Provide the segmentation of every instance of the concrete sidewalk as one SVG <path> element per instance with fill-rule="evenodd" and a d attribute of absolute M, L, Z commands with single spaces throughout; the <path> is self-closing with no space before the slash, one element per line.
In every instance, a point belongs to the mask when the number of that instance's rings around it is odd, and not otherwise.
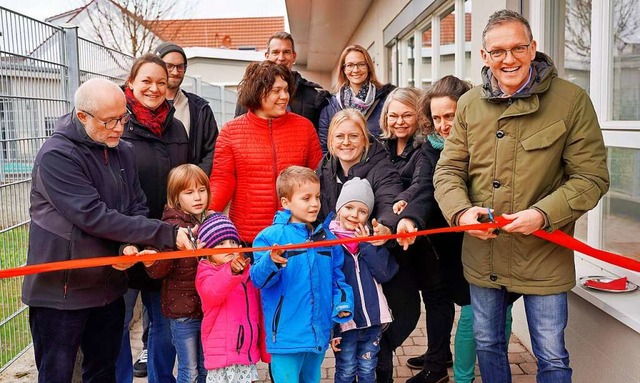
<path fill-rule="evenodd" d="M 405 382 L 409 377 L 417 374 L 420 370 L 412 370 L 406 367 L 406 360 L 411 357 L 419 355 L 425 352 L 427 343 L 424 311 L 417 327 L 409 338 L 398 350 L 394 358 L 395 372 L 394 376 L 397 383 Z M 535 374 L 537 370 L 535 359 L 516 337 L 512 335 L 509 346 L 509 360 L 514 383 L 536 383 Z M 0 374 L 0 383 L 29 383 L 38 381 L 33 355 L 33 349 L 29 348 L 25 354 Z M 328 351 L 322 369 L 322 383 L 332 382 L 335 369 L 335 360 L 331 351 Z M 137 357 L 141 349 L 141 320 L 134 324 L 131 333 L 133 357 Z M 260 382 L 269 382 L 267 368 L 264 363 L 259 363 Z M 141 383 L 146 382 L 147 378 L 134 378 L 134 383 Z M 479 371 L 476 365 L 476 383 L 483 382 L 479 377 Z M 449 368 L 450 382 L 454 382 L 452 370 Z M 459 307 L 456 307 L 456 324 L 459 316 Z"/>

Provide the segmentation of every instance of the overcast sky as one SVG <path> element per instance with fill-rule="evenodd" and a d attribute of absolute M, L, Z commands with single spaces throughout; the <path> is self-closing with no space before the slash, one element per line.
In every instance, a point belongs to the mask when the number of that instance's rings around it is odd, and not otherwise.
<path fill-rule="evenodd" d="M 182 18 L 213 18 L 269 16 L 284 16 L 286 11 L 284 0 L 179 0 L 179 4 L 185 4 L 188 13 Z M 81 6 L 89 0 L 0 0 L 0 6 L 1 6 L 37 19 L 42 20 L 54 15 L 62 13 Z"/>

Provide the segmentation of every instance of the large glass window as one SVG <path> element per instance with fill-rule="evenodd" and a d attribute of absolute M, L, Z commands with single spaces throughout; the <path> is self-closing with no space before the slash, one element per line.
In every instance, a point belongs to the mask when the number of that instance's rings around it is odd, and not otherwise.
<path fill-rule="evenodd" d="M 613 62 L 612 119 L 617 120 L 640 120 L 640 2 L 636 0 L 613 0 L 613 29 L 611 49 L 612 48 Z"/>
<path fill-rule="evenodd" d="M 421 64 L 421 70 L 420 72 L 422 77 L 421 84 L 423 89 L 427 86 L 433 83 L 434 79 L 432 79 L 432 64 L 433 48 L 432 37 L 433 33 L 431 23 L 421 30 L 422 39 L 421 58 L 420 56 Z"/>
<path fill-rule="evenodd" d="M 437 76 L 438 79 L 446 75 L 455 74 L 455 19 L 454 9 L 452 6 L 440 15 L 440 36 L 439 40 L 440 44 L 440 64 Z"/>
<path fill-rule="evenodd" d="M 604 245 L 605 249 L 640 260 L 640 149 L 611 147 L 608 149 L 610 174 L 610 190 L 603 200 L 603 207 Z"/>
<path fill-rule="evenodd" d="M 566 0 L 566 9 L 564 35 L 565 36 L 564 63 L 564 77 L 569 80 L 580 86 L 589 92 L 590 73 L 591 59 L 590 61 L 591 49 L 591 16 L 592 12 L 591 1 L 579 0 Z"/>
<path fill-rule="evenodd" d="M 473 70 L 471 62 L 471 58 L 472 26 L 472 0 L 466 0 L 464 12 L 465 12 L 465 18 L 464 49 L 465 53 L 464 62 L 465 62 L 464 67 L 465 69 L 463 77 L 468 80 L 471 78 L 471 74 Z"/>

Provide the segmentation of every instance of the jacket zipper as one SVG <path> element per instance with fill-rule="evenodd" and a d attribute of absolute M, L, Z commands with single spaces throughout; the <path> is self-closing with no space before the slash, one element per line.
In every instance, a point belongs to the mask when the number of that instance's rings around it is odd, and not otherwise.
<path fill-rule="evenodd" d="M 246 307 L 246 312 L 247 320 L 249 325 L 250 333 L 250 341 L 247 353 L 248 353 L 248 357 L 250 362 L 252 363 L 251 352 L 251 348 L 253 344 L 254 335 L 253 332 L 253 328 L 250 317 L 249 302 L 248 292 L 246 283 L 242 281 L 243 290 L 244 288 Z"/>
<path fill-rule="evenodd" d="M 366 321 L 367 327 L 371 327 L 371 321 L 367 311 L 366 300 L 364 296 L 364 291 L 362 283 L 360 267 L 359 266 L 359 255 L 351 255 L 354 259 L 355 266 L 356 270 L 356 276 L 358 285 L 358 289 L 360 294 L 360 302 L 362 307 L 362 311 L 364 315 Z"/>
<path fill-rule="evenodd" d="M 274 314 L 274 318 L 272 322 L 272 340 L 274 344 L 276 342 L 276 338 L 279 322 L 279 320 L 283 303 L 284 295 L 281 295 L 277 306 Z"/>
<path fill-rule="evenodd" d="M 272 152 L 273 157 L 273 168 L 274 178 L 272 179 L 277 179 L 278 175 L 278 171 L 276 153 L 274 136 L 273 132 L 272 119 L 268 119 L 269 135 L 270 135 Z M 275 211 L 279 210 L 278 205 L 278 198 L 275 198 Z M 277 195 L 277 190 L 276 192 L 276 197 Z"/>

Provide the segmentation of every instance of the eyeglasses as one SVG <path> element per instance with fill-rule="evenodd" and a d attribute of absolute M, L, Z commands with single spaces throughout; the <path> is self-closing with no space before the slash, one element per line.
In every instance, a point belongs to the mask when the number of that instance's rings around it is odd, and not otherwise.
<path fill-rule="evenodd" d="M 408 114 L 399 115 L 391 114 L 387 115 L 387 121 L 390 123 L 395 123 L 399 121 L 401 119 L 406 122 L 413 120 L 415 118 L 415 114 L 411 113 L 406 113 Z"/>
<path fill-rule="evenodd" d="M 363 70 L 367 68 L 367 63 L 365 62 L 359 62 L 357 63 L 347 63 L 343 64 L 343 67 L 348 71 L 353 71 L 355 68 L 356 66 L 359 70 Z"/>
<path fill-rule="evenodd" d="M 339 143 L 343 143 L 346 138 L 348 142 L 354 143 L 359 141 L 362 136 L 361 134 L 352 133 L 347 135 L 343 134 L 338 134 L 333 136 L 334 141 Z"/>
<path fill-rule="evenodd" d="M 105 129 L 110 130 L 114 129 L 117 125 L 119 123 L 123 125 L 124 125 L 129 121 L 131 116 L 129 112 L 128 111 L 120 117 L 118 118 L 111 119 L 105 122 L 97 118 L 89 112 L 81 110 L 81 111 L 94 119 L 103 125 Z"/>
<path fill-rule="evenodd" d="M 452 122 L 453 122 L 455 118 L 455 114 L 445 114 L 447 115 L 439 116 L 432 116 L 433 121 L 437 124 L 440 124 L 443 119 L 447 122 L 451 123 Z"/>
<path fill-rule="evenodd" d="M 165 62 L 168 72 L 172 72 L 175 68 L 178 72 L 185 72 L 187 67 L 187 65 L 183 63 L 184 64 L 179 64 L 177 65 L 166 62 Z"/>
<path fill-rule="evenodd" d="M 506 58 L 508 51 L 516 58 L 521 58 L 525 56 L 528 52 L 529 46 L 530 48 L 531 43 L 528 44 L 516 46 L 510 49 L 498 49 L 491 51 L 487 51 L 492 60 L 497 61 L 502 61 Z"/>

